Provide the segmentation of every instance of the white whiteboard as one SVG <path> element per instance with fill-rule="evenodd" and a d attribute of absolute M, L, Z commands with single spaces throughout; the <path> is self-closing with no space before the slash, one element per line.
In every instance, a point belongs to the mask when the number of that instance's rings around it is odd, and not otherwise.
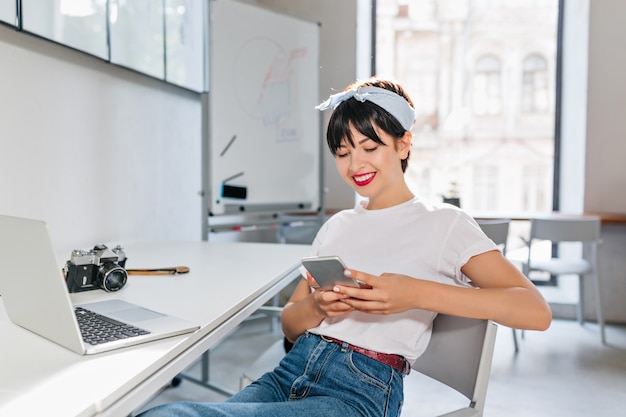
<path fill-rule="evenodd" d="M 209 80 L 209 155 L 210 213 L 215 215 L 233 212 L 281 209 L 320 209 L 320 114 L 314 108 L 319 102 L 319 24 L 301 20 L 252 5 L 228 0 L 211 1 Z M 224 184 L 228 191 L 223 194 Z"/>

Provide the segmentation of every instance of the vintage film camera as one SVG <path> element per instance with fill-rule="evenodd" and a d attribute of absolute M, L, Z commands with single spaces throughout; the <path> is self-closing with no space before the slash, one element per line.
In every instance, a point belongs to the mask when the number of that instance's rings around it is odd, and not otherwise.
<path fill-rule="evenodd" d="M 73 250 L 70 259 L 66 264 L 65 270 L 67 287 L 70 293 L 98 289 L 102 289 L 108 292 L 118 291 L 126 284 L 128 275 L 125 269 L 126 255 L 122 247 L 118 245 L 114 248 L 110 249 L 106 246 L 101 244 L 88 251 L 84 250 Z"/>

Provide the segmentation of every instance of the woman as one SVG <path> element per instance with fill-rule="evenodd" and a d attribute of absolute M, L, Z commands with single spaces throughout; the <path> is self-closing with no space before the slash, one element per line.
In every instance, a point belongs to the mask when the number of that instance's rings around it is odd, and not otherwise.
<path fill-rule="evenodd" d="M 374 78 L 350 86 L 317 107 L 321 110 L 334 108 L 327 130 L 327 141 L 341 176 L 365 200 L 353 209 L 337 213 L 322 226 L 312 245 L 311 255 L 337 255 L 347 264 L 346 275 L 366 284 L 366 289 L 337 285 L 324 292 L 309 274 L 298 285 L 282 313 L 282 326 L 286 338 L 295 344 L 278 367 L 223 403 L 175 403 L 153 409 L 145 416 L 373 416 L 399 416 L 403 398 L 403 376 L 409 372 L 411 363 L 424 351 L 430 338 L 431 324 L 437 313 L 493 320 L 504 325 L 520 329 L 546 330 L 551 322 L 551 312 L 546 302 L 530 281 L 505 259 L 492 241 L 488 239 L 468 214 L 450 205 L 433 205 L 414 196 L 404 180 L 412 139 L 410 131 L 415 117 L 412 101 L 401 86 L 393 82 Z"/>

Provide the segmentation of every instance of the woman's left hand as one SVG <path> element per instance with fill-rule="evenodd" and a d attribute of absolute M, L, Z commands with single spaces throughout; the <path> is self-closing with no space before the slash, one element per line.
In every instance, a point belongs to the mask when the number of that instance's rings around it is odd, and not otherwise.
<path fill-rule="evenodd" d="M 357 270 L 349 269 L 347 276 L 363 283 L 369 288 L 360 288 L 338 285 L 334 286 L 333 291 L 351 297 L 341 300 L 345 303 L 357 310 L 368 313 L 377 314 L 390 314 L 402 312 L 416 307 L 415 291 L 411 288 L 419 284 L 420 280 L 415 279 L 404 275 L 389 273 L 384 273 L 379 276 L 371 275 Z"/>

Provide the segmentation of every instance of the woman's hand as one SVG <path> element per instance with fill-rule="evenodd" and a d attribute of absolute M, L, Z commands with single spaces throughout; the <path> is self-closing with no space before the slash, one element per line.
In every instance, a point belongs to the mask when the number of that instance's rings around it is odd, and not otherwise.
<path fill-rule="evenodd" d="M 336 285 L 332 288 L 334 293 L 343 297 L 341 302 L 359 311 L 375 314 L 391 314 L 406 311 L 417 307 L 415 298 L 413 288 L 419 285 L 421 281 L 404 275 L 389 273 L 384 273 L 379 276 L 371 275 L 357 270 L 347 269 L 345 275 L 364 284 L 362 288 L 357 288 L 339 285 Z"/>
<path fill-rule="evenodd" d="M 462 268 L 463 273 L 473 285 L 465 287 L 418 279 L 399 274 L 385 273 L 377 277 L 355 270 L 347 270 L 349 276 L 373 288 L 363 289 L 335 285 L 333 292 L 351 298 L 344 298 L 342 302 L 359 311 L 375 314 L 390 314 L 403 312 L 414 308 L 428 310 L 445 314 L 482 319 L 490 319 L 500 324 L 518 329 L 535 330 L 544 330 L 549 327 L 551 320 L 551 311 L 548 304 L 530 280 L 496 250 L 473 256 Z"/>
<path fill-rule="evenodd" d="M 313 291 L 311 295 L 313 299 L 313 304 L 317 314 L 323 318 L 341 316 L 355 309 L 343 301 L 350 296 L 338 292 L 322 290 L 311 275 L 307 271 L 307 282 Z"/>

